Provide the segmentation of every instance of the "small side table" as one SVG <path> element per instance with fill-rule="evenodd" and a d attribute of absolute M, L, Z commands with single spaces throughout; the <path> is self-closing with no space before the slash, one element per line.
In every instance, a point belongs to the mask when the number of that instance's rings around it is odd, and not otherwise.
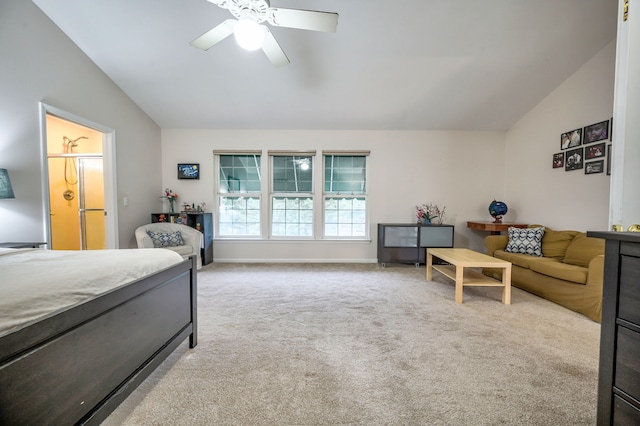
<path fill-rule="evenodd" d="M 493 235 L 498 235 L 503 231 L 507 231 L 509 227 L 522 228 L 527 228 L 529 224 L 514 223 L 510 223 L 504 222 L 500 223 L 479 221 L 467 221 L 467 228 L 474 229 L 484 231 L 489 231 Z"/>
<path fill-rule="evenodd" d="M 0 248 L 12 248 L 16 249 L 23 248 L 38 248 L 44 245 L 46 245 L 46 242 L 3 242 L 5 243 L 0 243 Z"/>

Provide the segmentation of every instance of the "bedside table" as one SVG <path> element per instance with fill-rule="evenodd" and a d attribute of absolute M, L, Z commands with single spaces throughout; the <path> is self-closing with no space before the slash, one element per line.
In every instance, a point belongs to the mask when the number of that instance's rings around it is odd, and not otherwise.
<path fill-rule="evenodd" d="M 5 243 L 0 243 L 0 248 L 16 248 L 14 249 L 23 248 L 38 248 L 43 245 L 46 245 L 46 242 L 3 242 Z"/>

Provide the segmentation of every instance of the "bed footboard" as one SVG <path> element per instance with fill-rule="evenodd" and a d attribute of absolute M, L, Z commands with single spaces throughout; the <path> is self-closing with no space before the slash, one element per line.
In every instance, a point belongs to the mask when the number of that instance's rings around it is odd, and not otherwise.
<path fill-rule="evenodd" d="M 3 337 L 0 342 L 0 424 L 99 424 L 178 346 L 188 337 L 191 349 L 197 345 L 197 288 L 196 261 L 193 257 L 176 265 Z"/>

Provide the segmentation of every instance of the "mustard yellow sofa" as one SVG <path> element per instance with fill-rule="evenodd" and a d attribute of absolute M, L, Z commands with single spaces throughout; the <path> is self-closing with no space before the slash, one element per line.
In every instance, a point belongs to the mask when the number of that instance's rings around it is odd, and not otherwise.
<path fill-rule="evenodd" d="M 484 241 L 489 255 L 512 263 L 512 286 L 517 287 L 587 316 L 597 322 L 601 321 L 602 294 L 604 266 L 604 239 L 587 237 L 585 233 L 577 231 L 555 231 L 546 227 L 541 241 L 542 257 L 505 251 L 509 239 L 508 235 L 491 235 L 486 237 Z M 501 280 L 502 269 L 487 269 L 482 270 L 484 274 Z M 530 227 L 538 227 L 542 225 L 530 225 Z"/>

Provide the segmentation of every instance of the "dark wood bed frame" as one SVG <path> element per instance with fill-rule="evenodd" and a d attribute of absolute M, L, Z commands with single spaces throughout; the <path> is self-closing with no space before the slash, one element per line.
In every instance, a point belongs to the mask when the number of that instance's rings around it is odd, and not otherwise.
<path fill-rule="evenodd" d="M 197 345 L 197 287 L 196 256 L 85 303 L 69 309 L 0 338 L 0 425 L 40 424 L 99 424 L 173 351 L 188 337 L 190 349 Z"/>

